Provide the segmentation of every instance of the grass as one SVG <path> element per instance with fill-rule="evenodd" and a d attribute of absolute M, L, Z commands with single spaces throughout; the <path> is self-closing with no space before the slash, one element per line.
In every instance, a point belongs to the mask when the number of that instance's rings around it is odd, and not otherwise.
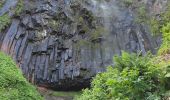
<path fill-rule="evenodd" d="M 81 95 L 82 92 L 80 91 L 68 91 L 70 92 L 66 91 L 68 92 L 62 91 L 57 91 L 53 92 L 49 95 L 60 97 L 74 97 L 80 95 Z"/>
<path fill-rule="evenodd" d="M 43 99 L 40 94 L 39 94 L 34 86 L 27 82 L 27 81 L 23 76 L 21 70 L 19 69 L 18 68 L 12 59 L 8 56 L 0 52 L 0 100 L 43 100 Z"/>

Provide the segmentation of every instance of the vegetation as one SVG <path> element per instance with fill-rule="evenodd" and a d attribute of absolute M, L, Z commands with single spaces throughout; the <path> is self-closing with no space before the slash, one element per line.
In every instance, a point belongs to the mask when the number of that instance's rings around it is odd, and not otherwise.
<path fill-rule="evenodd" d="M 139 23 L 147 23 L 148 18 L 149 19 L 147 14 L 147 10 L 144 4 L 141 4 L 138 8 L 136 12 L 137 12 L 136 22 Z"/>
<path fill-rule="evenodd" d="M 11 16 L 8 15 L 8 13 L 3 14 L 5 15 L 0 16 L 0 32 L 6 28 L 11 22 Z M 24 4 L 23 6 L 23 0 L 19 0 L 14 10 L 14 16 L 19 16 L 23 9 Z M 5 0 L 1 0 L 3 1 L 0 1 L 0 9 L 2 7 L 5 2 Z M 2 3 L 1 4 L 1 2 L 2 2 Z"/>
<path fill-rule="evenodd" d="M 83 93 L 78 100 L 161 100 L 161 96 L 162 97 L 165 90 L 163 73 L 161 73 L 160 67 L 159 67 L 155 65 L 150 61 L 149 61 L 151 56 L 140 57 L 139 55 L 131 54 L 129 54 L 125 52 L 123 52 L 121 57 L 116 56 L 114 59 L 115 65 L 113 69 L 110 65 L 110 67 L 108 67 L 107 72 L 102 73 L 97 75 L 93 80 L 91 89 L 85 89 Z"/>
<path fill-rule="evenodd" d="M 135 21 L 137 21 L 135 22 L 139 24 L 143 23 L 148 25 L 149 26 L 152 33 L 152 35 L 159 35 L 161 32 L 162 34 L 161 30 L 162 28 L 165 24 L 166 23 L 169 21 L 170 17 L 170 12 L 169 14 L 170 8 L 170 1 L 167 1 L 167 3 L 166 10 L 161 12 L 160 14 L 155 15 L 153 11 L 153 13 L 150 13 L 149 9 L 148 9 L 146 4 L 143 2 L 141 2 L 137 3 L 136 0 L 122 0 L 125 5 L 125 6 L 130 7 L 131 7 L 132 10 L 134 10 L 136 17 Z M 156 0 L 152 1 L 155 2 L 155 1 Z"/>
<path fill-rule="evenodd" d="M 56 91 L 51 94 L 52 96 L 63 97 L 73 97 L 78 96 L 82 93 L 80 92 L 76 92 L 72 91 L 66 92 L 58 91 Z"/>
<path fill-rule="evenodd" d="M 170 12 L 169 14 L 170 8 L 170 1 L 168 1 L 166 10 L 159 15 L 159 18 L 158 16 L 154 16 L 150 17 L 150 20 L 148 20 L 148 24 L 150 25 L 151 30 L 154 35 L 156 35 L 160 33 L 162 33 L 162 27 L 163 29 L 164 25 L 168 24 L 166 23 L 169 22 L 170 16 Z"/>
<path fill-rule="evenodd" d="M 17 68 L 15 64 L 10 57 L 9 57 L 2 53 L 0 53 L 0 100 L 42 100 L 42 97 L 40 95 L 32 85 L 30 85 L 22 75 L 21 71 Z"/>
<path fill-rule="evenodd" d="M 164 25 L 168 24 L 166 23 L 169 22 L 170 16 L 170 12 L 169 14 L 170 8 L 170 2 L 168 1 L 166 10 L 161 13 L 160 14 L 159 16 L 155 15 L 149 15 L 151 16 L 147 15 L 146 14 L 145 12 L 146 17 L 143 19 L 145 19 L 145 23 L 149 25 L 150 28 L 152 33 L 154 34 L 152 35 L 157 35 L 161 33 L 162 33 L 162 27 L 163 29 Z"/>
<path fill-rule="evenodd" d="M 90 35 L 90 40 L 94 40 L 102 36 L 102 35 L 106 35 L 107 31 L 103 28 L 105 27 L 101 27 L 100 26 L 96 27 L 96 28 Z"/>
<path fill-rule="evenodd" d="M 3 5 L 5 1 L 5 0 L 1 0 L 0 3 L 0 7 L 1 9 Z"/>
<path fill-rule="evenodd" d="M 123 3 L 128 7 L 132 5 L 133 4 L 133 0 L 123 0 Z"/>
<path fill-rule="evenodd" d="M 167 23 L 167 25 L 163 26 L 162 30 L 161 30 L 163 34 L 162 33 L 163 40 L 162 44 L 158 52 L 159 55 L 168 54 L 170 54 L 170 23 Z"/>
<path fill-rule="evenodd" d="M 22 12 L 24 7 L 23 0 L 19 0 L 15 9 L 14 8 L 15 16 L 19 16 L 21 12 Z"/>
<path fill-rule="evenodd" d="M 48 24 L 53 30 L 57 30 L 57 29 L 59 26 L 60 22 L 57 21 L 52 19 L 53 20 L 49 20 Z"/>
<path fill-rule="evenodd" d="M 0 32 L 8 26 L 8 25 L 11 21 L 9 16 L 7 15 L 9 14 L 5 14 L 1 16 L 0 17 Z"/>

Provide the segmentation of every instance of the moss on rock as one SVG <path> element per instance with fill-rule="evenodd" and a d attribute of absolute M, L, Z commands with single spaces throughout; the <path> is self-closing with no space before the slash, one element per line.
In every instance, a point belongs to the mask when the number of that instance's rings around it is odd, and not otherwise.
<path fill-rule="evenodd" d="M 5 0 L 1 0 L 0 3 L 0 8 L 2 8 L 2 7 L 5 2 Z"/>
<path fill-rule="evenodd" d="M 5 15 L 0 16 L 0 32 L 8 26 L 11 21 L 11 19 L 8 14 L 3 14 Z"/>
<path fill-rule="evenodd" d="M 19 0 L 16 7 L 14 11 L 15 11 L 15 16 L 19 16 L 21 12 L 22 12 L 24 7 L 24 3 L 23 0 Z"/>
<path fill-rule="evenodd" d="M 13 16 L 9 16 L 8 13 L 3 14 L 5 15 L 0 16 L 0 32 L 6 28 L 11 22 L 11 17 Z M 24 7 L 23 0 L 19 0 L 15 8 L 16 9 L 11 10 L 14 12 L 14 16 L 19 16 L 21 12 L 22 12 Z M 5 2 L 5 0 L 1 0 L 3 1 L 0 1 L 0 9 L 2 7 Z"/>

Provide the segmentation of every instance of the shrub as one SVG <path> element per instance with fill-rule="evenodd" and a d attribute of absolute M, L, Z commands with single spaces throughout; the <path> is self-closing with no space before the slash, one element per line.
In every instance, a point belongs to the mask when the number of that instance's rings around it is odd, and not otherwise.
<path fill-rule="evenodd" d="M 162 44 L 158 52 L 159 55 L 169 54 L 170 52 L 170 23 L 166 23 L 168 24 L 164 25 L 161 31 L 162 31 L 162 41 L 163 39 Z"/>
<path fill-rule="evenodd" d="M 141 57 L 137 55 L 133 54 L 131 55 L 127 53 L 123 52 L 121 57 L 118 56 L 114 57 L 114 60 L 115 64 L 114 68 L 110 66 L 107 70 L 106 72 L 98 74 L 93 80 L 91 89 L 85 89 L 83 93 L 80 97 L 76 98 L 78 100 L 146 100 L 160 100 L 162 95 L 164 92 L 163 76 L 160 69 L 151 62 L 150 61 L 151 56 Z"/>
<path fill-rule="evenodd" d="M 40 95 L 32 85 L 30 85 L 22 75 L 21 71 L 17 68 L 15 64 L 10 57 L 9 57 L 2 53 L 0 53 L 0 100 L 42 100 L 42 97 Z"/>

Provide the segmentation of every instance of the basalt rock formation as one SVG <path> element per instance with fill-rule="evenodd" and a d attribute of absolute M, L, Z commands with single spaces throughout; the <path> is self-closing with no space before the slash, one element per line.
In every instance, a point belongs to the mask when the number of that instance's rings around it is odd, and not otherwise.
<path fill-rule="evenodd" d="M 160 40 L 152 37 L 147 25 L 142 25 L 135 23 L 135 13 L 131 8 L 126 6 L 122 4 L 121 0 L 52 0 L 22 0 L 24 5 L 22 12 L 18 15 L 14 15 L 13 10 L 17 4 L 21 0 L 6 0 L 6 1 L 1 8 L 0 12 L 0 16 L 7 14 L 11 17 L 11 23 L 3 29 L 0 33 L 0 47 L 2 51 L 12 56 L 18 65 L 22 70 L 24 75 L 29 81 L 41 86 L 56 89 L 79 89 L 84 87 L 88 87 L 90 82 L 91 77 L 98 73 L 105 71 L 106 67 L 107 66 L 113 63 L 111 58 L 115 55 L 120 55 L 122 50 L 130 52 L 140 52 L 144 55 L 148 51 L 156 52 L 155 48 L 159 46 Z M 149 4 L 153 7 L 155 3 L 148 0 L 147 4 Z M 155 0 L 160 1 L 162 0 Z"/>

